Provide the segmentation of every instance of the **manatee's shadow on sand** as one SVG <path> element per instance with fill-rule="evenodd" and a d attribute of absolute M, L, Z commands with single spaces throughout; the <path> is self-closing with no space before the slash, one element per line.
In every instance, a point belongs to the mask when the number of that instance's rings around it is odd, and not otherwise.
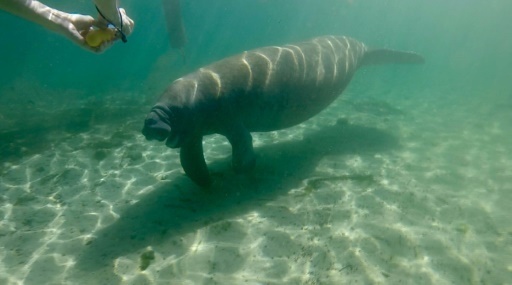
<path fill-rule="evenodd" d="M 311 176 L 320 160 L 327 155 L 365 154 L 381 152 L 396 149 L 400 145 L 395 137 L 378 129 L 354 125 L 341 121 L 336 124 L 305 135 L 304 139 L 272 144 L 257 148 L 258 162 L 255 171 L 246 177 L 236 175 L 226 169 L 229 165 L 229 158 L 211 164 L 209 169 L 223 169 L 222 174 L 217 174 L 214 186 L 207 192 L 201 191 L 184 176 L 179 177 L 146 195 L 137 203 L 127 208 L 115 223 L 99 231 L 95 240 L 84 248 L 77 261 L 76 268 L 87 272 L 111 266 L 114 259 L 120 256 L 136 252 L 150 245 L 155 246 L 162 243 L 169 242 L 219 220 L 239 215 L 260 208 L 280 195 L 284 195 L 290 190 L 298 187 L 306 179 Z M 170 252 L 166 255 L 179 254 Z"/>

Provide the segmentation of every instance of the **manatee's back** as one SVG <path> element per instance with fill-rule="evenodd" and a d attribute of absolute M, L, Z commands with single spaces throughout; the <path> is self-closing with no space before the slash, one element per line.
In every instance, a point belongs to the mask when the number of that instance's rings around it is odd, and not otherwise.
<path fill-rule="evenodd" d="M 350 80 L 364 54 L 365 48 L 363 44 L 349 38 L 327 36 L 296 44 L 266 47 L 253 50 L 222 60 L 199 70 L 196 76 L 201 78 L 201 84 L 206 96 L 223 103 L 222 108 L 222 113 L 230 113 L 234 116 L 241 116 L 247 128 L 253 131 L 263 131 L 279 129 L 297 124 L 313 116 L 330 104 L 341 92 Z"/>
<path fill-rule="evenodd" d="M 390 50 L 386 49 L 370 50 L 362 43 L 347 37 L 323 36 L 304 42 L 282 46 L 270 46 L 249 51 L 224 59 L 205 67 L 185 78 L 195 79 L 193 95 L 195 104 L 205 103 L 206 108 L 216 112 L 214 118 L 240 119 L 250 131 L 269 131 L 289 127 L 305 121 L 323 110 L 337 98 L 348 84 L 354 74 L 361 65 L 372 64 L 403 63 L 423 63 L 423 58 L 415 53 Z"/>

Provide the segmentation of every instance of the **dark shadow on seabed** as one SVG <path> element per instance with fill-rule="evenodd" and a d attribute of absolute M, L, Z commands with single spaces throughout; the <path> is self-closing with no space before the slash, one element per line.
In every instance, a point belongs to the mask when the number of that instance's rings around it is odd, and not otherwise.
<path fill-rule="evenodd" d="M 249 176 L 238 176 L 227 170 L 229 166 L 229 158 L 211 164 L 209 169 L 223 169 L 222 174 L 215 175 L 216 182 L 208 192 L 203 192 L 184 176 L 177 177 L 174 181 L 164 185 L 148 194 L 137 203 L 127 208 L 116 222 L 98 232 L 91 244 L 85 246 L 77 261 L 76 268 L 81 271 L 108 270 L 113 267 L 113 260 L 119 256 L 135 252 L 147 246 L 157 246 L 161 243 L 172 242 L 183 235 L 197 230 L 214 222 L 230 217 L 236 216 L 261 207 L 268 201 L 285 194 L 290 190 L 297 187 L 314 172 L 319 161 L 326 155 L 364 154 L 386 151 L 398 148 L 399 144 L 395 137 L 378 129 L 350 124 L 340 120 L 337 124 L 306 134 L 304 139 L 268 145 L 256 149 L 258 160 L 256 168 Z M 189 250 L 185 246 L 167 255 L 184 254 Z M 289 168 L 279 168 L 278 165 L 289 165 Z"/>
<path fill-rule="evenodd" d="M 94 126 L 106 124 L 112 125 L 124 123 L 131 121 L 139 121 L 144 116 L 149 107 L 138 101 L 125 99 L 122 105 L 116 101 L 98 100 L 90 100 L 80 107 L 48 110 L 40 106 L 37 107 L 30 105 L 21 111 L 23 106 L 19 105 L 7 106 L 0 110 L 0 121 L 4 116 L 10 120 L 0 123 L 0 174 L 4 163 L 11 163 L 15 164 L 23 158 L 36 154 L 40 154 L 53 147 L 56 143 L 90 130 Z M 110 143 L 116 146 L 120 146 L 125 142 L 121 139 Z"/>

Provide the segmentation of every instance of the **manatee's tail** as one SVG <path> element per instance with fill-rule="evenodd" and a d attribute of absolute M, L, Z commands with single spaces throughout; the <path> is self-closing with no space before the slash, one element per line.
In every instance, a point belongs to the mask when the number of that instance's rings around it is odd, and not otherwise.
<path fill-rule="evenodd" d="M 387 49 L 369 49 L 365 54 L 363 60 L 362 65 L 369 65 L 392 64 L 422 64 L 426 61 L 421 55 L 413 52 L 409 52 L 399 51 Z"/>

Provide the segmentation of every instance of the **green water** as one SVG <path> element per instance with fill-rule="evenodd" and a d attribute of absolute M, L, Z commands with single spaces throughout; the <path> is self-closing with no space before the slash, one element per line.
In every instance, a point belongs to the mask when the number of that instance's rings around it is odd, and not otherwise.
<path fill-rule="evenodd" d="M 122 5 L 137 24 L 127 44 L 118 43 L 101 55 L 88 53 L 60 36 L 0 11 L 0 186 L 0 254 L 0 284 L 510 284 L 512 279 L 512 226 L 509 206 L 512 201 L 512 88 L 510 67 L 512 63 L 512 2 L 503 0 L 243 0 L 182 0 L 182 9 L 188 41 L 183 54 L 170 48 L 160 1 L 122 1 Z M 416 51 L 426 58 L 425 66 L 382 66 L 360 69 L 343 96 L 325 112 L 296 128 L 254 136 L 259 165 L 249 177 L 236 176 L 229 169 L 229 144 L 220 136 L 205 138 L 205 155 L 217 184 L 211 193 L 200 192 L 183 174 L 176 151 L 145 140 L 140 133 L 145 114 L 168 84 L 181 76 L 215 60 L 256 47 L 290 43 L 326 34 L 351 36 L 371 46 Z M 91 1 L 52 1 L 44 3 L 64 11 L 95 15 Z"/>

